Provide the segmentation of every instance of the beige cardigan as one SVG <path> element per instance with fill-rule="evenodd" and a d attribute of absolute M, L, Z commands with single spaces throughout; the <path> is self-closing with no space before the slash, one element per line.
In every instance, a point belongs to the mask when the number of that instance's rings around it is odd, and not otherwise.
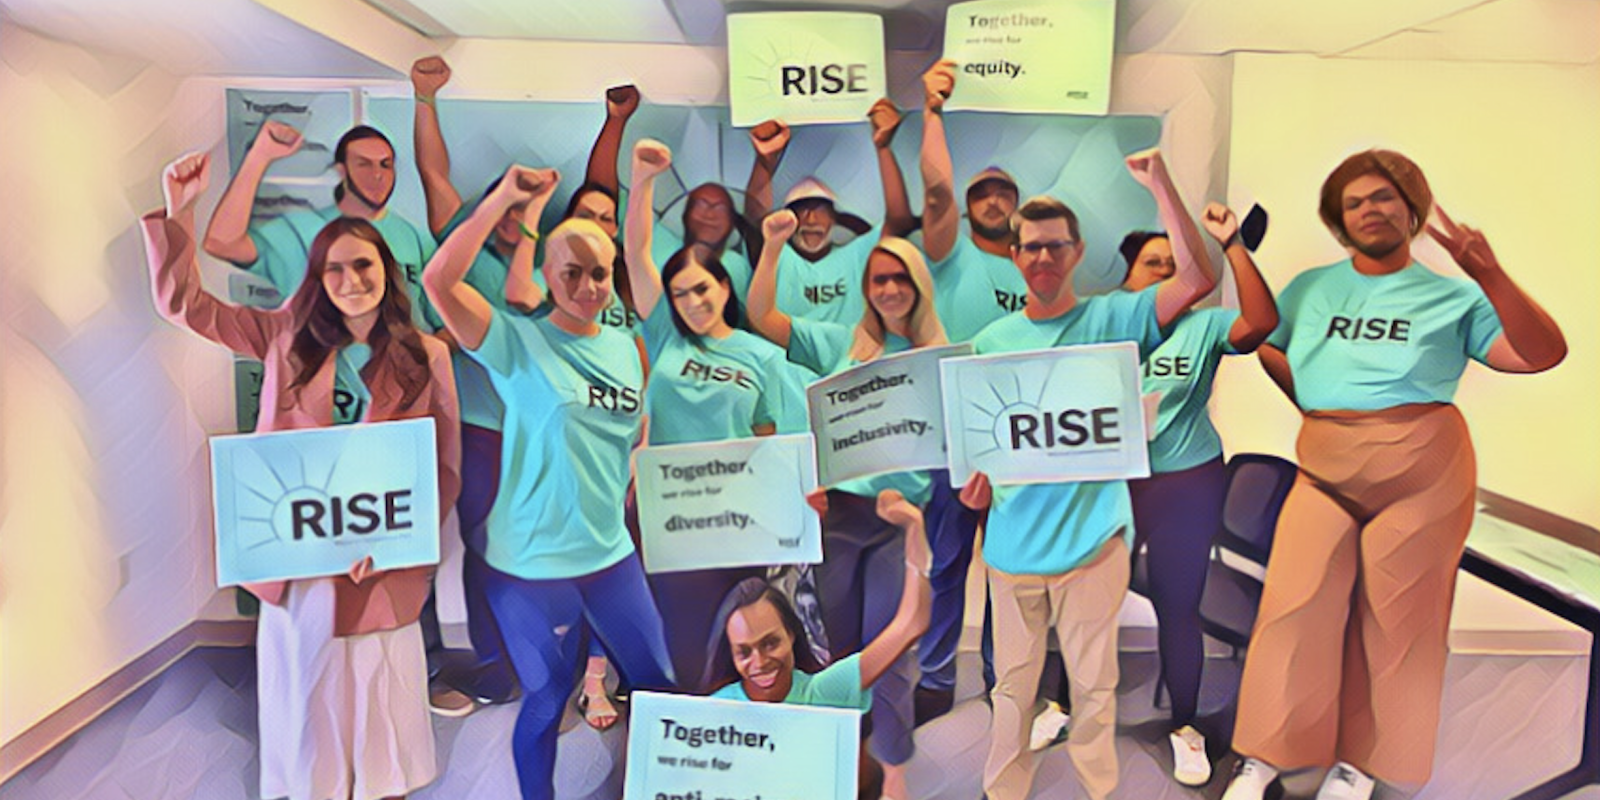
<path fill-rule="evenodd" d="M 200 285 L 194 231 L 156 211 L 141 219 L 155 304 L 161 316 L 233 351 L 263 361 L 264 372 L 257 432 L 332 426 L 335 358 L 327 358 L 315 375 L 295 392 L 286 391 L 295 374 L 288 355 L 294 332 L 288 309 L 262 310 L 228 304 L 206 293 Z M 392 361 L 379 364 L 370 381 L 371 403 L 368 421 L 385 421 L 433 416 L 436 424 L 441 522 L 455 504 L 460 488 L 460 439 L 457 397 L 448 348 L 437 339 L 422 335 L 429 362 L 430 382 L 415 400 L 402 406 L 402 391 L 393 378 Z M 397 628 L 417 620 L 431 587 L 432 565 L 376 573 L 358 585 L 346 576 L 336 576 L 334 635 L 353 635 Z M 264 602 L 282 604 L 288 588 L 286 580 L 245 586 Z"/>

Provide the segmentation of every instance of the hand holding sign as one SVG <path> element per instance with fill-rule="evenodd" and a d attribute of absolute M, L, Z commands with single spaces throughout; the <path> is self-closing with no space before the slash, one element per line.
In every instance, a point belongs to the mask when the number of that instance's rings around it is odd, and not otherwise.
<path fill-rule="evenodd" d="M 163 171 L 163 188 L 167 218 L 172 218 L 181 213 L 192 211 L 193 205 L 209 184 L 209 156 L 204 153 L 189 153 L 170 163 Z"/>
<path fill-rule="evenodd" d="M 881 149 L 889 147 L 902 120 L 903 116 L 899 109 L 887 98 L 881 98 L 872 105 L 867 115 L 872 127 L 872 139 L 875 147 Z"/>
<path fill-rule="evenodd" d="M 1207 232 L 1220 244 L 1225 247 L 1231 242 L 1238 233 L 1239 223 L 1234 213 L 1227 206 L 1214 202 L 1210 202 L 1203 211 L 1201 221 Z"/>
<path fill-rule="evenodd" d="M 275 161 L 292 155 L 300 149 L 304 142 L 301 132 L 289 125 L 273 120 L 266 120 L 250 149 L 252 154 L 258 153 L 269 161 Z"/>
<path fill-rule="evenodd" d="M 789 127 L 780 120 L 768 120 L 750 129 L 750 137 L 758 158 L 764 162 L 773 163 L 780 159 L 790 140 L 791 134 Z"/>
<path fill-rule="evenodd" d="M 942 111 L 945 102 L 949 97 L 954 88 L 956 79 L 956 62 L 952 59 L 941 59 L 922 75 L 925 108 L 930 111 Z"/>
<path fill-rule="evenodd" d="M 980 471 L 972 474 L 962 489 L 958 496 L 959 501 L 968 508 L 977 511 L 982 511 L 990 507 L 992 503 L 992 487 L 987 475 Z"/>
<path fill-rule="evenodd" d="M 436 56 L 431 56 L 416 60 L 411 68 L 410 75 L 416 98 L 425 102 L 433 100 L 440 89 L 449 81 L 452 74 L 450 68 L 443 58 Z"/>
<path fill-rule="evenodd" d="M 347 574 L 352 582 L 359 585 L 376 571 L 373 557 L 369 555 L 357 561 L 350 569 Z"/>
<path fill-rule="evenodd" d="M 626 120 L 636 111 L 640 101 L 640 93 L 634 85 L 629 84 L 610 88 L 606 92 L 607 113 L 609 118 Z"/>
<path fill-rule="evenodd" d="M 633 153 L 632 174 L 636 183 L 653 178 L 670 168 L 672 158 L 670 148 L 664 143 L 651 139 L 642 139 L 635 145 Z"/>

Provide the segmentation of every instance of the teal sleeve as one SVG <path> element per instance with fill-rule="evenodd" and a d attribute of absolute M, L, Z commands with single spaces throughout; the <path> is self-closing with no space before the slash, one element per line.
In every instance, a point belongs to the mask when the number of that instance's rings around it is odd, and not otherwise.
<path fill-rule="evenodd" d="M 774 386 L 774 398 L 769 398 L 769 407 L 772 411 L 778 434 L 799 434 L 811 432 L 805 392 L 805 387 L 816 378 L 814 373 L 799 365 L 782 358 L 775 358 L 770 370 L 769 385 Z"/>
<path fill-rule="evenodd" d="M 650 315 L 642 318 L 640 336 L 644 341 L 649 361 L 654 364 L 672 337 L 678 336 L 675 325 L 672 320 L 672 310 L 668 306 L 669 300 L 664 294 L 658 300 Z"/>
<path fill-rule="evenodd" d="M 1209 310 L 1209 315 L 1213 318 L 1209 321 L 1213 327 L 1212 335 L 1220 352 L 1225 355 L 1240 355 L 1239 351 L 1235 348 L 1230 339 L 1231 328 L 1241 315 L 1237 310 L 1217 308 Z"/>
<path fill-rule="evenodd" d="M 809 687 L 813 705 L 866 710 L 870 704 L 870 695 L 861 687 L 860 654 L 856 653 L 834 663 L 814 675 Z"/>
<path fill-rule="evenodd" d="M 477 349 L 466 349 L 467 353 L 491 372 L 504 376 L 532 367 L 532 355 L 524 345 L 524 341 L 513 329 L 513 323 L 504 311 L 492 308 L 490 322 L 483 341 Z"/>
<path fill-rule="evenodd" d="M 1287 351 L 1296 317 L 1303 284 L 1298 276 L 1279 294 L 1276 302 L 1279 312 L 1279 323 L 1272 333 L 1266 339 L 1265 343 L 1281 351 Z"/>
<path fill-rule="evenodd" d="M 437 250 L 437 242 L 425 230 L 412 226 L 415 232 L 421 267 L 425 270 Z M 422 306 L 423 318 L 430 331 L 438 331 L 444 327 L 444 323 L 424 289 L 419 285 L 417 291 L 418 299 Z M 503 289 L 502 287 L 500 301 L 497 307 L 504 307 Z"/>
<path fill-rule="evenodd" d="M 1463 329 L 1465 350 L 1468 356 L 1481 363 L 1485 363 L 1491 346 L 1503 333 L 1503 326 L 1492 304 L 1479 286 L 1472 284 L 1468 287 L 1474 296 L 1472 303 L 1463 319 Z"/>
<path fill-rule="evenodd" d="M 240 268 L 264 278 L 277 289 L 284 303 L 298 290 L 300 281 L 304 276 L 308 252 L 289 216 L 284 215 L 248 229 L 248 234 L 255 247 L 257 255 L 256 260 L 249 264 L 235 264 Z"/>
<path fill-rule="evenodd" d="M 1159 326 L 1156 300 L 1159 284 L 1135 293 L 1128 294 L 1127 301 L 1131 302 L 1131 308 L 1118 316 L 1119 321 L 1125 321 L 1127 327 L 1118 334 L 1137 343 L 1141 350 L 1141 359 L 1160 346 L 1165 338 Z"/>
<path fill-rule="evenodd" d="M 852 337 L 852 329 L 839 324 L 791 316 L 791 330 L 788 354 L 790 360 L 820 375 L 826 375 L 845 360 Z"/>

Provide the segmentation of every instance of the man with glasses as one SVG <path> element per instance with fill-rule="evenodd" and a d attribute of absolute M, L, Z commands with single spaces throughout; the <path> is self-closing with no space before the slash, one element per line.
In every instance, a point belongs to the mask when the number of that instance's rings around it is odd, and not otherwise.
<path fill-rule="evenodd" d="M 996 683 L 992 695 L 994 715 L 983 785 L 990 800 L 1022 800 L 1029 795 L 1037 762 L 1027 746 L 1048 630 L 1055 627 L 1068 675 L 1075 720 L 1066 747 L 1088 797 L 1103 800 L 1114 790 L 1119 775 L 1116 751 L 1117 621 L 1129 580 L 1132 511 L 1125 481 L 1043 483 L 991 487 L 987 476 L 977 472 L 961 491 L 960 501 L 969 508 L 990 510 L 983 549 L 992 600 Z M 1151 150 L 1126 159 L 1133 177 L 1153 192 L 1164 227 L 1170 233 L 1178 264 L 1176 277 L 1139 293 L 1119 292 L 1085 298 L 1076 297 L 1070 276 L 1085 252 L 1076 215 L 1062 201 L 1039 196 L 1024 203 L 1011 218 L 1011 259 L 1027 284 L 1026 307 L 987 326 L 973 341 L 975 354 L 986 354 L 1130 340 L 1147 351 L 1161 344 L 1162 330 L 1212 289 L 1216 280 L 1195 224 L 1186 213 L 1158 152 Z"/>

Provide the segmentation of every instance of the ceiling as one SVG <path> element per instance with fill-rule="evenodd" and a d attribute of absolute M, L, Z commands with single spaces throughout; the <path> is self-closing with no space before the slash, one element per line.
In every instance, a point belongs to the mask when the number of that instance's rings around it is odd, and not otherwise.
<path fill-rule="evenodd" d="M 425 36 L 432 39 L 495 38 L 721 46 L 725 40 L 725 17 L 728 12 L 813 9 L 870 10 L 884 15 L 889 49 L 931 51 L 940 49 L 949 0 L 806 0 L 373 0 L 0 0 L 0 20 L 111 54 L 148 59 L 178 74 L 375 78 L 396 78 L 388 64 L 408 63 L 409 58 L 387 58 L 372 37 L 408 39 L 397 47 L 410 53 Z M 1590 64 L 1600 61 L 1600 0 L 1229 0 L 1118 0 L 1118 53 L 1222 54 L 1232 52 L 1305 53 L 1324 57 L 1465 60 Z"/>

